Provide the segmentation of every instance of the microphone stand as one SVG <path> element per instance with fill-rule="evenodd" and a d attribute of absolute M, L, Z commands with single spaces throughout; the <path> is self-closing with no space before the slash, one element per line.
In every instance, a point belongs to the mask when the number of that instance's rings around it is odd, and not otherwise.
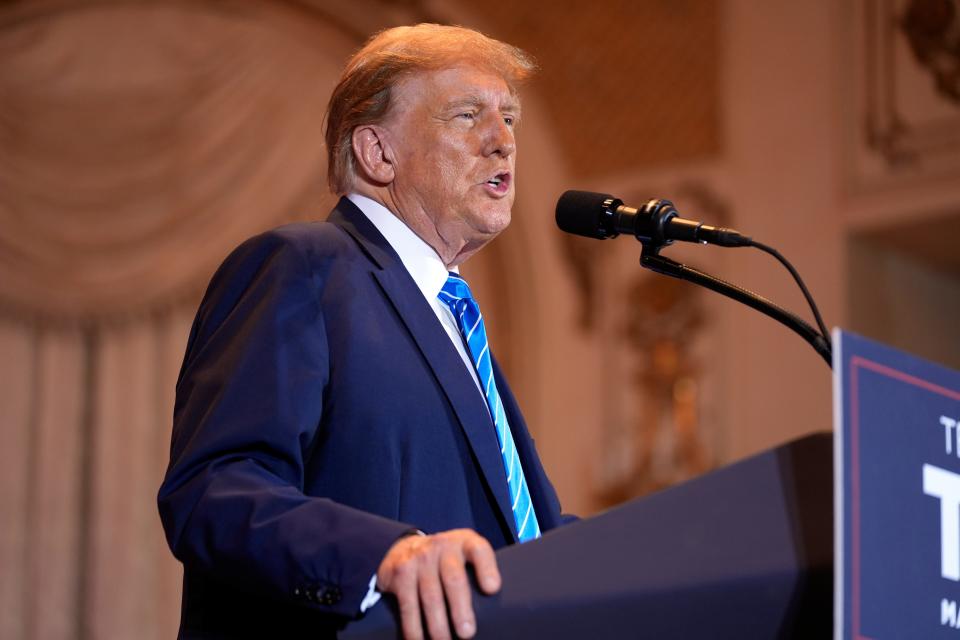
<path fill-rule="evenodd" d="M 769 316 L 783 324 L 806 340 L 832 369 L 832 347 L 823 335 L 802 319 L 759 295 L 698 270 L 675 261 L 659 254 L 664 244 L 651 241 L 642 241 L 642 249 L 640 261 L 641 266 L 656 272 L 690 282 L 706 288 L 738 301 Z"/>

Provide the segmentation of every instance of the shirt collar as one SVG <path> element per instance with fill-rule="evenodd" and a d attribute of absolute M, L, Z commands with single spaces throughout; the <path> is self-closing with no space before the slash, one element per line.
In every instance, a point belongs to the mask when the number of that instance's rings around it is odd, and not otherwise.
<path fill-rule="evenodd" d="M 346 197 L 355 204 L 384 237 L 400 258 L 404 266 L 425 297 L 430 301 L 436 298 L 447 280 L 448 270 L 434 249 L 420 238 L 417 234 L 387 208 L 375 200 L 359 194 L 351 193 Z M 455 267 L 450 271 L 459 272 Z"/>

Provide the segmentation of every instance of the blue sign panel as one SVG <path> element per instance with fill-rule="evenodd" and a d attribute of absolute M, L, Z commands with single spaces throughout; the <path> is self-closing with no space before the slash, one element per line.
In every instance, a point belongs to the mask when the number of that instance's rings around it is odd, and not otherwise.
<path fill-rule="evenodd" d="M 960 374 L 846 332 L 834 331 L 834 348 L 836 492 L 836 578 L 835 639 L 866 640 L 960 638 Z"/>

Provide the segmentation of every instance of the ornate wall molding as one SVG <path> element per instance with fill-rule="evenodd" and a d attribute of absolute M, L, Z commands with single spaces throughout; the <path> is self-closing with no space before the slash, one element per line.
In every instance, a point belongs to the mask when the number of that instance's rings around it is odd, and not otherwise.
<path fill-rule="evenodd" d="M 911 181 L 960 174 L 960 101 L 956 95 L 960 80 L 960 20 L 957 0 L 858 0 L 853 15 L 851 67 L 848 71 L 852 86 L 849 125 L 857 135 L 849 138 L 853 145 L 850 156 L 853 160 L 852 191 L 889 186 Z"/>
<path fill-rule="evenodd" d="M 906 36 L 915 58 L 931 75 L 938 92 L 947 99 L 960 105 L 960 0 L 911 0 L 900 21 L 899 27 Z"/>

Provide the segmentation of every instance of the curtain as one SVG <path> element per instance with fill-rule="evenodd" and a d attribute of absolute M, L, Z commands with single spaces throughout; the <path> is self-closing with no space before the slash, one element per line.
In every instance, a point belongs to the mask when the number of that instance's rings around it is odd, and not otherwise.
<path fill-rule="evenodd" d="M 0 355 L 0 638 L 171 638 L 177 634 L 181 570 L 164 542 L 154 499 L 167 463 L 174 386 L 195 306 L 214 269 L 234 245 L 256 232 L 290 220 L 324 217 L 332 201 L 326 194 L 322 119 L 326 100 L 343 62 L 361 40 L 315 7 L 278 2 L 129 2 L 15 2 L 0 6 Z"/>

